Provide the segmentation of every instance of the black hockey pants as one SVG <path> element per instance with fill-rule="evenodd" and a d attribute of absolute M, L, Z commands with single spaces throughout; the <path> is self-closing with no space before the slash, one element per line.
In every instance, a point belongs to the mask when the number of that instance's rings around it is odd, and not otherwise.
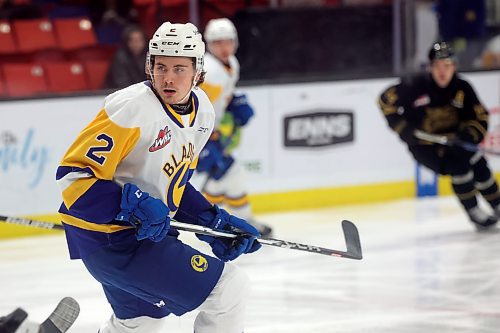
<path fill-rule="evenodd" d="M 451 147 L 436 145 L 418 145 L 414 146 L 409 146 L 409 150 L 417 161 L 435 172 L 442 175 L 450 175 L 452 178 L 452 186 L 455 193 L 466 210 L 470 209 L 478 205 L 476 195 L 478 191 L 489 202 L 492 207 L 497 207 L 500 203 L 500 194 L 497 183 L 484 157 L 481 153 L 470 152 L 459 147 Z"/>

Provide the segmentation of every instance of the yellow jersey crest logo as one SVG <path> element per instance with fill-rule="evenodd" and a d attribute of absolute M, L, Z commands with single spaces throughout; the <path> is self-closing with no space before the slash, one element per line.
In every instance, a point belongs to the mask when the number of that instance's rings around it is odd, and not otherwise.
<path fill-rule="evenodd" d="M 193 255 L 191 259 L 191 265 L 194 270 L 198 272 L 203 272 L 207 270 L 208 266 L 208 261 L 203 256 L 199 255 Z"/>

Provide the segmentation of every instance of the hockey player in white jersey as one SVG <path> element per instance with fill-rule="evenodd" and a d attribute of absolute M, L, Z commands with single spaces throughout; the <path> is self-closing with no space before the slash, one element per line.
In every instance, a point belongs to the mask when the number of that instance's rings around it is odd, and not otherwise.
<path fill-rule="evenodd" d="M 201 87 L 207 94 L 214 107 L 216 116 L 215 123 L 215 129 L 200 156 L 197 171 L 206 174 L 206 180 L 203 186 L 202 190 L 207 199 L 214 204 L 223 204 L 234 214 L 245 219 L 259 230 L 262 236 L 270 236 L 272 231 L 270 227 L 257 222 L 253 216 L 250 203 L 248 198 L 245 171 L 242 165 L 232 156 L 232 150 L 238 146 L 242 127 L 246 125 L 254 113 L 245 95 L 236 91 L 235 87 L 239 79 L 240 67 L 235 54 L 238 44 L 237 32 L 233 23 L 227 17 L 209 20 L 204 33 L 204 37 L 209 51 L 205 57 L 205 66 L 206 74 L 204 82 Z"/>
<path fill-rule="evenodd" d="M 196 27 L 190 23 L 177 25 L 167 22 L 158 28 L 150 42 L 146 68 L 150 80 L 127 87 L 106 97 L 102 108 L 95 119 L 84 129 L 63 157 L 56 176 L 62 192 L 63 201 L 59 211 L 65 230 L 71 258 L 81 259 L 94 278 L 101 283 L 105 294 L 113 310 L 113 316 L 100 328 L 100 333 L 147 333 L 162 332 L 163 318 L 171 314 L 179 316 L 195 309 L 199 310 L 194 325 L 195 333 L 243 333 L 245 303 L 248 293 L 248 280 L 241 271 L 226 261 L 234 260 L 242 254 L 257 251 L 261 245 L 255 240 L 260 233 L 245 221 L 208 202 L 189 182 L 200 153 L 213 129 L 215 114 L 207 95 L 196 87 L 204 78 L 203 61 L 205 46 Z M 178 221 L 206 226 L 222 230 L 240 229 L 246 234 L 232 240 L 199 235 L 198 238 L 209 243 L 216 258 L 205 254 L 181 242 L 177 237 L 179 233 L 170 226 L 170 219 L 175 217 Z"/>

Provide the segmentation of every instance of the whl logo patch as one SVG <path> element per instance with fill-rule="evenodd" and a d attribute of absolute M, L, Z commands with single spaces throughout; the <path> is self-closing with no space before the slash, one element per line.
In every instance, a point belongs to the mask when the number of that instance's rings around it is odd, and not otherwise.
<path fill-rule="evenodd" d="M 149 152 L 154 152 L 165 147 L 168 143 L 170 143 L 172 137 L 171 132 L 168 128 L 168 126 L 164 127 L 166 128 L 160 130 L 156 138 L 153 143 L 149 148 Z"/>

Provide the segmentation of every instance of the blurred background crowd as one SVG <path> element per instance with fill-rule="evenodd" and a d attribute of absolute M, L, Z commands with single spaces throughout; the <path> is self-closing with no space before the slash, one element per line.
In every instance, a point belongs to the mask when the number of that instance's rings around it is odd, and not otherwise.
<path fill-rule="evenodd" d="M 496 0 L 0 0 L 0 98 L 4 99 L 76 94 L 91 94 L 126 86 L 144 79 L 144 62 L 147 43 L 155 28 L 163 21 L 195 23 L 202 32 L 209 19 L 228 16 L 234 23 L 239 33 L 239 45 L 237 56 L 241 64 L 241 84 L 312 81 L 397 76 L 422 69 L 426 64 L 426 53 L 432 42 L 439 38 L 450 41 L 456 50 L 461 71 L 491 70 L 500 68 L 500 1 Z"/>

